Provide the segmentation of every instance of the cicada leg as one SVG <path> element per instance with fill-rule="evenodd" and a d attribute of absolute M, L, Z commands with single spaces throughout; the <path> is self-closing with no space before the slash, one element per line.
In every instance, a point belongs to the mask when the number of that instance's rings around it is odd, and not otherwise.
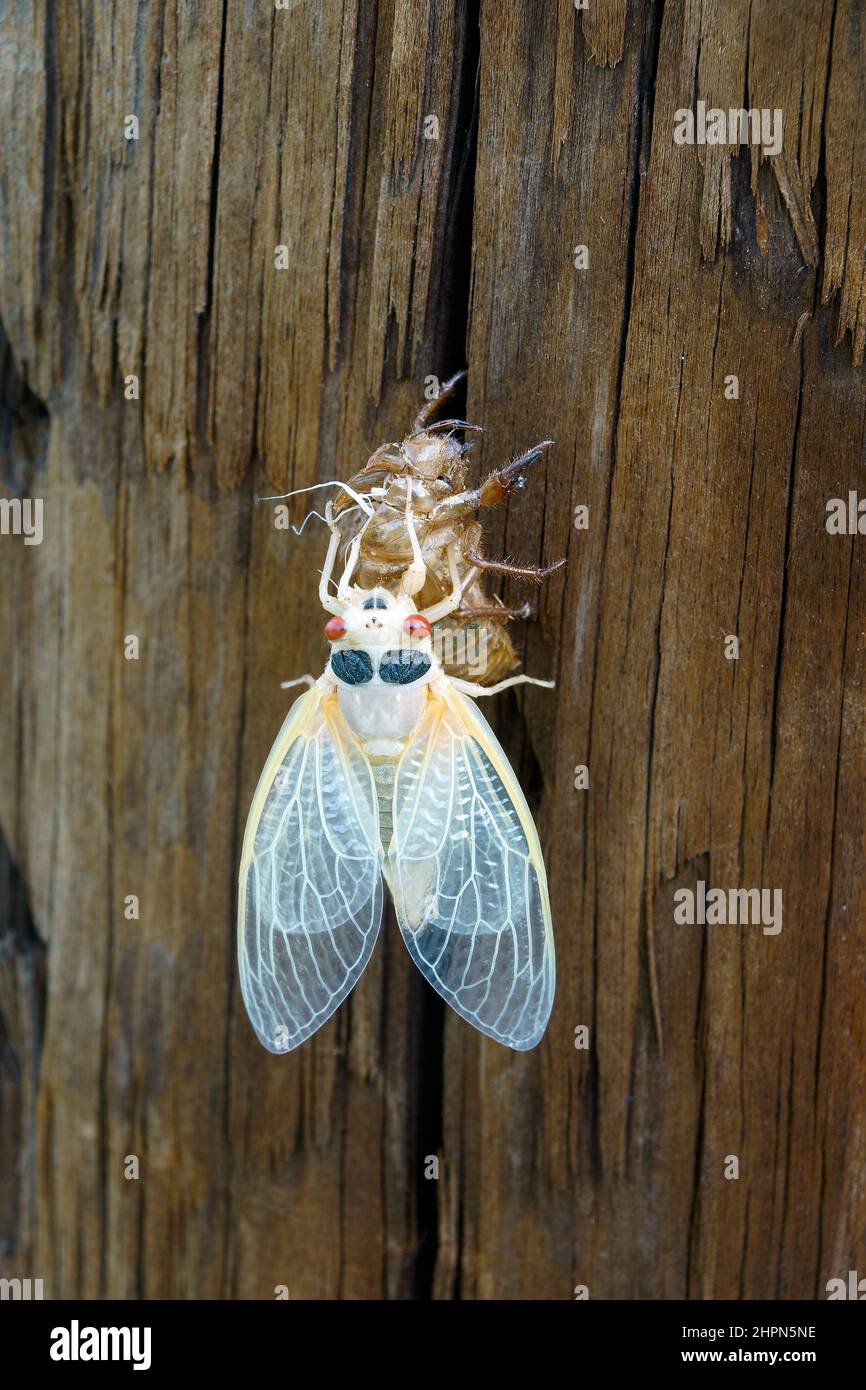
<path fill-rule="evenodd" d="M 464 368 L 443 384 L 436 395 L 425 403 L 417 414 L 413 423 L 413 433 L 419 433 L 425 428 L 432 417 L 444 402 L 452 396 L 459 382 L 465 378 L 467 373 Z"/>
<path fill-rule="evenodd" d="M 492 507 L 502 500 L 515 488 L 524 485 L 526 470 L 543 457 L 545 451 L 551 447 L 554 441 L 546 439 L 500 469 L 492 471 L 478 488 L 468 489 L 441 500 L 430 512 L 430 521 L 434 526 L 449 523 L 479 509 Z"/>
<path fill-rule="evenodd" d="M 350 591 L 350 582 L 358 561 L 362 537 L 359 535 L 354 538 L 349 547 L 345 567 L 338 586 L 338 599 L 344 604 L 349 601 Z"/>
<path fill-rule="evenodd" d="M 551 439 L 547 439 L 532 447 L 517 458 L 512 460 L 500 470 L 494 470 L 482 484 L 479 490 L 479 506 L 484 507 L 496 506 L 514 487 L 523 487 L 525 480 L 525 471 L 542 458 L 545 453 L 555 442 Z"/>
<path fill-rule="evenodd" d="M 334 520 L 332 502 L 329 501 L 325 510 L 325 519 L 331 533 L 329 545 L 319 583 L 319 597 L 323 608 L 334 615 L 341 616 L 350 595 L 349 585 L 358 560 L 363 532 L 359 533 L 350 544 L 344 569 L 338 585 L 336 599 L 329 594 L 329 585 L 333 582 L 333 572 L 341 540 L 341 533 Z"/>
<path fill-rule="evenodd" d="M 491 571 L 526 581 L 539 582 L 564 566 L 566 562 L 565 557 L 548 566 L 542 566 L 519 565 L 508 560 L 496 561 L 485 559 L 472 550 L 464 550 L 463 555 L 464 559 L 480 571 Z"/>
<path fill-rule="evenodd" d="M 531 605 L 526 602 L 518 607 L 508 607 L 504 605 L 492 604 L 485 606 L 461 606 L 456 609 L 454 614 L 456 618 L 471 620 L 484 619 L 494 619 L 502 621 L 509 621 L 513 619 L 526 620 L 531 616 Z"/>
<path fill-rule="evenodd" d="M 412 485 L 411 478 L 406 478 L 405 528 L 412 548 L 412 561 L 403 573 L 401 581 L 401 590 L 403 594 L 410 596 L 420 592 L 427 578 L 427 568 L 423 558 L 418 538 L 411 506 Z"/>
<path fill-rule="evenodd" d="M 299 685 L 304 684 L 311 688 L 316 684 L 316 678 L 308 673 L 288 681 L 281 682 L 281 689 L 287 689 Z"/>
<path fill-rule="evenodd" d="M 339 616 L 342 612 L 342 603 L 339 598 L 335 599 L 329 594 L 329 586 L 332 581 L 333 571 L 340 542 L 340 533 L 333 520 L 333 510 L 331 500 L 325 508 L 325 518 L 331 533 L 329 545 L 324 565 L 321 574 L 319 588 L 319 597 L 321 605 L 328 612 Z"/>
<path fill-rule="evenodd" d="M 458 541 L 452 541 L 447 548 L 448 564 L 452 587 L 451 593 L 437 603 L 424 610 L 421 615 L 432 624 L 454 613 L 460 606 L 464 590 L 474 581 L 478 572 L 475 567 L 470 568 L 463 576 L 460 575 L 458 563 L 460 550 Z"/>
<path fill-rule="evenodd" d="M 529 684 L 550 689 L 555 688 L 555 682 L 531 677 L 523 673 L 507 678 L 491 686 L 485 687 L 454 677 L 449 677 L 451 685 L 466 694 L 474 698 L 495 695 L 508 688 L 522 684 Z"/>
<path fill-rule="evenodd" d="M 361 474 L 382 471 L 397 475 L 401 474 L 405 469 L 405 461 L 401 453 L 401 447 L 399 442 L 389 442 L 379 446 L 369 458 Z"/>

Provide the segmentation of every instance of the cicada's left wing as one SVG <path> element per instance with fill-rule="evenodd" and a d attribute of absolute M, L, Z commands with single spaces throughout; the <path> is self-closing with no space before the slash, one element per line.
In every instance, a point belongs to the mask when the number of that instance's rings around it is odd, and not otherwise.
<path fill-rule="evenodd" d="M 300 1045 L 330 1017 L 357 981 L 369 958 L 379 931 L 383 899 L 378 804 L 372 770 L 339 711 L 336 697 L 315 687 L 294 703 L 273 747 L 253 799 L 245 835 L 239 881 L 238 957 L 243 999 L 258 1038 L 270 1052 L 284 1053 Z"/>
<path fill-rule="evenodd" d="M 520 786 L 490 727 L 469 698 L 446 685 L 430 697 L 424 716 L 396 771 L 393 802 L 393 837 L 385 867 L 404 941 L 423 975 L 457 1012 L 480 1031 L 517 1050 L 529 1050 L 540 1041 L 552 1008 L 555 979 L 555 955 L 546 877 L 537 833 Z"/>

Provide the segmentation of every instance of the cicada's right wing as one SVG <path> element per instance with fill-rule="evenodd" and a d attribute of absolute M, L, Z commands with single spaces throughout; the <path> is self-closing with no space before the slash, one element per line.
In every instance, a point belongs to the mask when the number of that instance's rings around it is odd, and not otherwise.
<path fill-rule="evenodd" d="M 525 797 L 490 726 L 468 697 L 453 689 L 447 681 L 428 700 L 426 710 L 398 765 L 393 793 L 393 835 L 385 867 L 403 939 L 421 972 L 457 1013 L 480 1031 L 515 1050 L 529 1050 L 541 1040 L 551 1012 L 555 982 L 555 952 L 546 876 L 539 840 Z"/>
<path fill-rule="evenodd" d="M 379 931 L 383 897 L 378 807 L 372 770 L 341 715 L 336 697 L 316 687 L 295 702 L 271 751 L 255 793 L 245 832 L 239 883 L 238 952 L 242 994 L 253 1027 L 263 1046 L 273 1053 L 288 1052 L 302 1043 L 331 1016 L 356 983 L 369 959 Z"/>

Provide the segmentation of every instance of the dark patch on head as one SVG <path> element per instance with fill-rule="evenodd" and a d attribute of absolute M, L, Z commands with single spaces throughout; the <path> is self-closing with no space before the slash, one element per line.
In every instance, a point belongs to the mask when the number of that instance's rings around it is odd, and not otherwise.
<path fill-rule="evenodd" d="M 369 682 L 372 678 L 372 663 L 370 655 L 365 651 L 348 648 L 331 653 L 330 664 L 336 677 L 348 685 L 357 685 Z"/>
<path fill-rule="evenodd" d="M 403 649 L 384 652 L 379 669 L 379 676 L 383 682 L 401 685 L 410 683 L 420 678 L 429 671 L 431 664 L 430 657 L 418 649 Z"/>

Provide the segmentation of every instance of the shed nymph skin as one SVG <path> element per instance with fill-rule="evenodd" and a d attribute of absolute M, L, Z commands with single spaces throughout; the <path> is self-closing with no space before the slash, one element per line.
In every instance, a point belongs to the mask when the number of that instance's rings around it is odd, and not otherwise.
<path fill-rule="evenodd" d="M 520 661 L 509 631 L 513 623 L 530 618 L 532 608 L 526 599 L 510 607 L 485 592 L 486 576 L 506 576 L 522 585 L 536 585 L 565 565 L 563 559 L 544 565 L 486 556 L 480 517 L 525 487 L 534 469 L 543 467 L 554 441 L 545 438 L 493 470 L 476 485 L 470 477 L 471 450 L 484 429 L 459 418 L 433 419 L 467 374 L 461 371 L 437 388 L 417 413 L 404 439 L 381 444 L 335 496 L 333 513 L 345 546 L 360 536 L 356 581 L 363 589 L 398 587 L 406 565 L 413 561 L 412 538 L 403 519 L 407 484 L 411 486 L 414 531 L 425 563 L 425 585 L 415 596 L 422 610 L 439 602 L 451 589 L 449 547 L 453 547 L 463 584 L 460 605 L 441 620 L 438 645 L 442 666 L 447 675 L 478 681 L 483 651 L 483 678 L 494 682 L 513 673 Z"/>

